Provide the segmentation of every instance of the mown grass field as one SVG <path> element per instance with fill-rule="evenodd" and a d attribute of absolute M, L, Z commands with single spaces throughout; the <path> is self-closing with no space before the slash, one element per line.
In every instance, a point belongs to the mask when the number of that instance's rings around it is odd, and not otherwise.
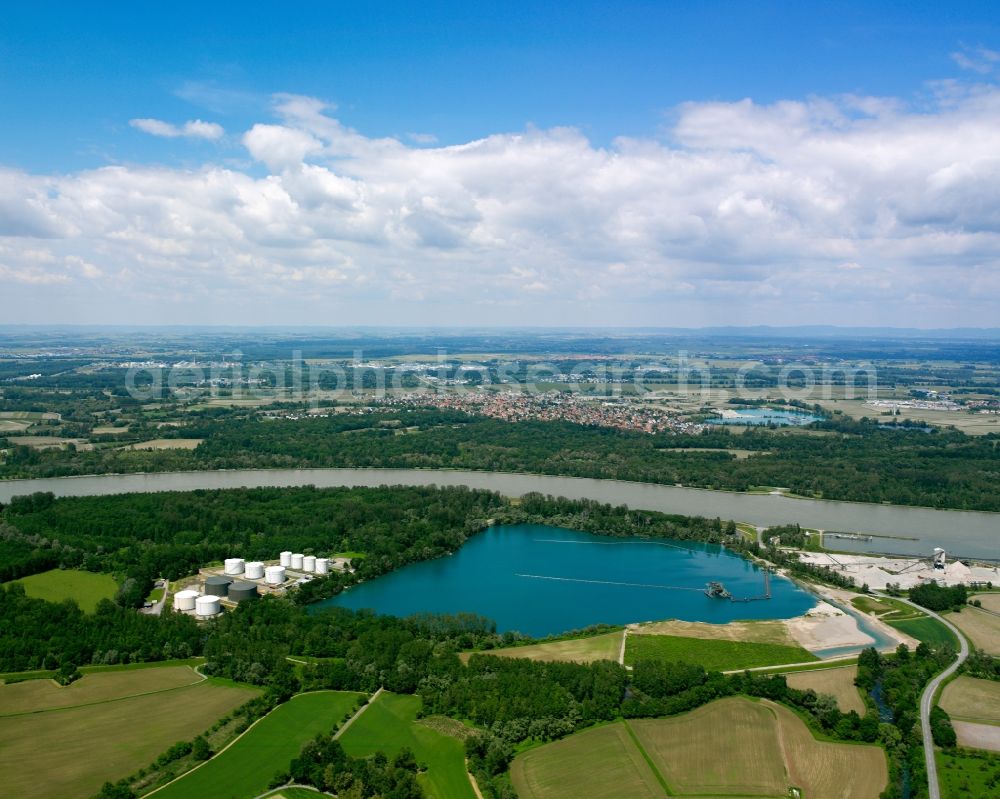
<path fill-rule="evenodd" d="M 346 752 L 352 756 L 365 757 L 379 751 L 385 752 L 391 759 L 401 748 L 408 747 L 414 752 L 418 763 L 426 765 L 427 771 L 419 775 L 419 780 L 429 799 L 476 799 L 467 775 L 463 741 L 416 721 L 421 703 L 420 697 L 383 692 L 344 733 L 340 740 Z"/>
<path fill-rule="evenodd" d="M 616 799 L 623 797 L 697 796 L 702 797 L 788 797 L 793 786 L 810 799 L 874 799 L 886 785 L 888 777 L 885 755 L 879 747 L 817 742 L 801 719 L 788 709 L 772 703 L 733 697 L 722 699 L 679 717 L 620 722 L 580 733 L 570 738 L 517 755 L 511 769 L 512 780 L 522 799 Z"/>
<path fill-rule="evenodd" d="M 544 661 L 577 662 L 587 663 L 599 660 L 608 660 L 617 661 L 620 652 L 623 630 L 590 637 L 542 643 L 533 645 L 513 647 L 484 651 L 479 654 Z M 463 653 L 462 658 L 465 662 L 472 653 Z"/>
<path fill-rule="evenodd" d="M 85 612 L 93 612 L 100 600 L 113 598 L 118 588 L 116 581 L 110 575 L 83 571 L 54 569 L 45 572 L 25 577 L 15 581 L 24 586 L 26 595 L 52 602 L 60 602 L 66 599 L 73 599 Z"/>
<path fill-rule="evenodd" d="M 715 639 L 711 640 L 669 635 L 642 635 L 630 634 L 626 642 L 625 661 L 627 665 L 634 664 L 637 660 L 650 659 L 702 664 L 706 669 L 724 671 L 775 665 L 809 662 L 818 659 L 804 648 L 779 644 L 773 644 Z"/>
<path fill-rule="evenodd" d="M 865 613 L 877 616 L 887 621 L 911 618 L 923 618 L 925 614 L 908 605 L 891 598 L 878 598 L 866 596 L 860 596 L 852 599 L 851 604 L 857 609 Z"/>
<path fill-rule="evenodd" d="M 944 687 L 938 704 L 954 718 L 964 720 L 995 724 L 1000 724 L 1000 682 L 960 676 Z"/>
<path fill-rule="evenodd" d="M 1000 656 L 1000 616 L 994 615 L 981 609 L 967 606 L 959 613 L 950 613 L 947 617 L 949 621 L 957 627 L 970 639 L 974 646 L 994 656 Z"/>
<path fill-rule="evenodd" d="M 830 694 L 837 699 L 838 705 L 843 712 L 855 711 L 860 715 L 865 715 L 866 708 L 859 689 L 853 684 L 857 673 L 857 665 L 850 665 L 837 668 L 797 672 L 786 675 L 786 680 L 789 686 L 802 690 L 811 689 L 819 693 Z"/>
<path fill-rule="evenodd" d="M 32 680 L 8 685 L 0 686 L 0 717 L 78 706 L 123 699 L 131 696 L 158 691 L 171 690 L 200 682 L 204 679 L 187 666 L 174 666 L 154 669 L 87 674 L 67 687 L 61 686 L 51 680 Z"/>
<path fill-rule="evenodd" d="M 105 781 L 121 779 L 148 765 L 173 744 L 192 739 L 206 730 L 217 720 L 258 694 L 251 689 L 205 681 L 197 684 L 161 692 L 108 700 L 100 703 L 53 709 L 30 714 L 0 718 L 0 781 L 5 795 L 25 799 L 88 799 L 98 792 Z M 131 691 L 143 687 L 135 681 L 140 675 L 148 679 L 147 687 L 161 690 L 166 679 L 157 673 L 157 668 L 111 673 L 107 676 L 129 675 Z M 0 687 L 0 694 L 6 691 L 45 684 L 34 682 Z M 110 691 L 107 685 L 99 691 Z"/>
<path fill-rule="evenodd" d="M 358 703 L 363 695 L 351 692 L 325 691 L 298 695 L 274 710 L 229 747 L 201 766 L 151 795 L 161 799 L 250 799 L 263 793 L 277 773 L 286 771 L 291 760 L 298 755 L 303 745 L 320 733 L 329 733 Z"/>
<path fill-rule="evenodd" d="M 921 642 L 936 646 L 947 644 L 957 649 L 958 643 L 951 631 L 935 619 L 925 616 L 920 618 L 900 620 L 889 619 L 886 623 Z M 964 610 L 962 614 L 950 614 L 950 618 L 959 615 L 964 615 Z"/>

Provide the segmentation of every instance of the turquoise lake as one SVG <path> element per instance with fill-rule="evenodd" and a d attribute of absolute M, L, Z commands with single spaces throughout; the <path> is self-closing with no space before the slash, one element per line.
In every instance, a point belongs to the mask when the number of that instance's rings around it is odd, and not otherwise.
<path fill-rule="evenodd" d="M 721 581 L 736 598 L 763 594 L 763 573 L 752 563 L 716 545 L 662 539 L 612 538 L 561 528 L 537 525 L 495 526 L 471 538 L 454 555 L 414 564 L 352 588 L 313 607 L 339 606 L 401 616 L 423 612 L 446 613 L 471 612 L 494 619 L 500 632 L 514 630 L 540 638 L 599 623 L 617 624 L 673 618 L 722 624 L 737 619 L 789 618 L 802 614 L 816 604 L 812 596 L 785 578 L 771 576 L 772 600 L 740 602 L 709 598 L 702 591 L 708 581 Z"/>
<path fill-rule="evenodd" d="M 767 408 L 741 408 L 736 410 L 737 416 L 725 418 L 716 418 L 705 420 L 709 424 L 762 426 L 766 425 L 789 426 L 787 425 L 802 426 L 820 420 L 820 417 L 805 413 Z"/>

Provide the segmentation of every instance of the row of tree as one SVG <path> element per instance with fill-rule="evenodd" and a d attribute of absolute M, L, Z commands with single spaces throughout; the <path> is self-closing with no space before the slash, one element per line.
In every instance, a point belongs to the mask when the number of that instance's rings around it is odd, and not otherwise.
<path fill-rule="evenodd" d="M 73 453 L 56 449 L 23 451 L 16 447 L 0 470 L 4 477 L 51 476 L 88 473 L 185 469 L 312 467 L 421 467 L 530 472 L 743 490 L 756 486 L 784 486 L 799 494 L 834 499 L 981 510 L 1000 510 L 1000 495 L 993 489 L 1000 460 L 997 435 L 970 437 L 956 430 L 947 431 L 883 427 L 876 419 L 850 420 L 839 416 L 816 424 L 824 435 L 793 435 L 754 427 L 736 435 L 723 428 L 692 436 L 667 433 L 653 435 L 557 421 L 508 422 L 437 409 L 387 409 L 377 413 L 272 422 L 251 415 L 202 418 L 183 430 L 185 435 L 205 439 L 194 451 L 168 450 L 148 453 L 110 449 Z M 735 448 L 769 455 L 738 459 L 724 450 Z M 419 428 L 420 435 L 395 435 L 397 427 Z"/>

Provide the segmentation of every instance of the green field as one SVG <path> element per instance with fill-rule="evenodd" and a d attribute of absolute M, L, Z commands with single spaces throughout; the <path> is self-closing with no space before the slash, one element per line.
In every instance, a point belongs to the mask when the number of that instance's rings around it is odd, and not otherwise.
<path fill-rule="evenodd" d="M 320 733 L 329 733 L 356 705 L 363 695 L 349 692 L 323 691 L 298 695 L 274 710 L 228 748 L 201 766 L 161 789 L 150 794 L 160 799 L 250 799 L 264 792 L 276 774 L 286 771 L 291 760 L 297 756 L 304 744 Z"/>
<path fill-rule="evenodd" d="M 354 757 L 364 757 L 383 750 L 391 759 L 401 748 L 408 747 L 414 752 L 418 763 L 427 766 L 427 771 L 419 775 L 419 781 L 430 799 L 475 799 L 466 771 L 464 745 L 458 738 L 443 734 L 426 723 L 415 721 L 421 704 L 420 697 L 383 692 L 345 732 L 340 740 L 346 752 Z"/>
<path fill-rule="evenodd" d="M 943 799 L 967 799 L 974 797 L 1000 797 L 1000 755 L 984 752 L 959 748 L 953 751 L 937 751 L 936 756 L 942 795 Z"/>
<path fill-rule="evenodd" d="M 56 569 L 29 576 L 15 581 L 24 586 L 26 595 L 52 602 L 60 602 L 66 599 L 74 599 L 82 610 L 92 613 L 101 599 L 113 599 L 118 587 L 113 577 L 109 575 L 84 571 Z"/>
<path fill-rule="evenodd" d="M 511 767 L 511 777 L 520 799 L 620 799 L 644 799 L 667 796 L 765 798 L 791 797 L 793 786 L 810 799 L 874 799 L 885 786 L 888 778 L 885 754 L 880 747 L 818 742 L 795 712 L 774 703 L 732 697 L 716 701 L 681 716 L 664 719 L 641 719 L 598 727 L 517 755 Z"/>
<path fill-rule="evenodd" d="M 190 669 L 148 669 L 86 676 L 73 686 L 62 688 L 40 681 L 0 687 L 0 704 L 9 711 L 22 713 L 0 718 L 0 782 L 6 795 L 23 799 L 87 799 L 97 793 L 103 783 L 124 778 L 145 767 L 176 742 L 189 741 L 209 728 L 213 723 L 257 695 L 257 691 L 209 679 L 179 688 L 176 683 L 194 677 Z M 24 713 L 25 704 L 35 700 L 50 709 Z M 127 682 L 115 686 L 115 678 L 120 676 Z M 75 697 L 80 701 L 78 705 L 67 706 Z"/>
<path fill-rule="evenodd" d="M 925 614 L 910 606 L 891 598 L 883 597 L 878 598 L 866 596 L 860 596 L 852 599 L 851 604 L 857 609 L 865 613 L 877 616 L 886 621 L 914 618 L 923 618 Z"/>
<path fill-rule="evenodd" d="M 816 657 L 803 648 L 778 644 L 744 642 L 721 639 L 704 639 L 665 635 L 633 635 L 628 635 L 625 654 L 625 663 L 630 666 L 638 660 L 646 659 L 695 663 L 702 665 L 707 669 L 722 671 L 816 661 Z"/>
<path fill-rule="evenodd" d="M 917 640 L 934 646 L 946 644 L 957 649 L 958 643 L 953 633 L 946 627 L 935 619 L 927 617 L 904 620 L 887 620 L 890 625 Z"/>

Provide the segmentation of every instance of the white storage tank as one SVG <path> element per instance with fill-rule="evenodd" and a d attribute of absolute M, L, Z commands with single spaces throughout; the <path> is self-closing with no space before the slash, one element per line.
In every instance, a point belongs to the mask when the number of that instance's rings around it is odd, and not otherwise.
<path fill-rule="evenodd" d="M 210 617 L 219 614 L 221 610 L 220 598 L 213 595 L 206 595 L 198 597 L 195 601 L 195 605 L 196 615 L 200 617 Z"/>
<path fill-rule="evenodd" d="M 249 562 L 245 564 L 245 571 L 244 576 L 248 579 L 255 580 L 263 578 L 264 574 L 264 564 L 261 562 Z"/>
<path fill-rule="evenodd" d="M 285 567 L 278 565 L 280 566 L 269 566 L 266 570 L 266 582 L 271 585 L 277 585 L 282 584 L 285 580 Z"/>
<path fill-rule="evenodd" d="M 290 565 L 292 569 L 297 570 L 303 570 L 303 560 L 304 556 L 299 553 L 293 553 L 290 558 Z"/>
<path fill-rule="evenodd" d="M 224 561 L 224 571 L 226 575 L 234 576 L 243 574 L 245 566 L 245 561 L 241 558 L 229 558 Z"/>
<path fill-rule="evenodd" d="M 291 559 L 292 555 L 291 551 L 282 551 L 280 554 L 280 566 L 287 568 L 291 566 Z"/>
<path fill-rule="evenodd" d="M 174 594 L 174 598 L 173 605 L 176 610 L 181 611 L 188 611 L 195 610 L 196 604 L 196 600 L 199 596 L 199 592 L 192 590 L 182 590 Z"/>
<path fill-rule="evenodd" d="M 316 557 L 307 555 L 303 557 L 303 570 L 307 572 L 315 572 L 316 566 Z"/>
<path fill-rule="evenodd" d="M 329 570 L 329 559 L 325 558 L 316 558 L 315 563 L 315 572 L 318 574 L 328 574 Z"/>

